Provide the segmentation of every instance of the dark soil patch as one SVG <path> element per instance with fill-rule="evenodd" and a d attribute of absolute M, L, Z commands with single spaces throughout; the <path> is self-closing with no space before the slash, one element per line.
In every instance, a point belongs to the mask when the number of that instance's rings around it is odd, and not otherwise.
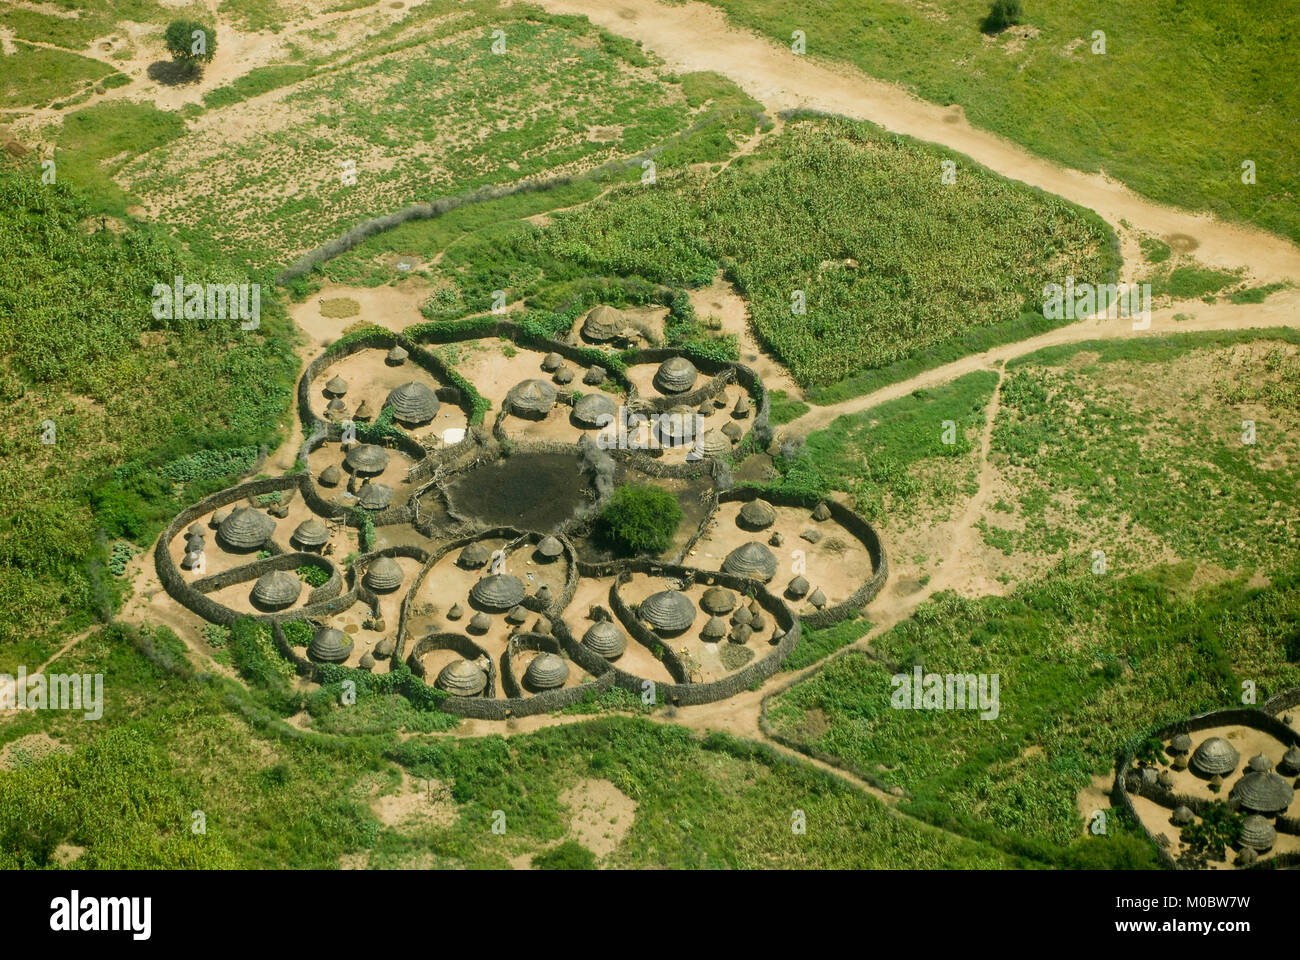
<path fill-rule="evenodd" d="M 510 526 L 523 530 L 549 532 L 595 502 L 595 490 L 578 457 L 573 454 L 518 454 L 468 472 L 456 478 L 445 490 L 454 513 L 492 526 Z"/>

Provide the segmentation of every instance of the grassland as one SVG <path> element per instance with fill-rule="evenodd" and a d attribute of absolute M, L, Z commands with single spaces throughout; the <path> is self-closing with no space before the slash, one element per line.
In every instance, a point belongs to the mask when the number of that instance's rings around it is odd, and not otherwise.
<path fill-rule="evenodd" d="M 0 110 L 10 110 L 32 106 L 44 107 L 63 102 L 79 94 L 85 93 L 116 72 L 112 67 L 73 53 L 16 42 L 14 52 L 0 57 Z"/>
<path fill-rule="evenodd" d="M 946 0 L 920 5 L 902 0 L 831 0 L 813 7 L 799 0 L 710 0 L 738 24 L 787 45 L 796 28 L 806 32 L 808 55 L 852 63 L 870 75 L 903 84 L 928 101 L 962 104 L 971 124 L 997 132 L 1052 160 L 1086 171 L 1102 170 L 1155 200 L 1252 222 L 1293 239 L 1300 239 L 1300 213 L 1293 199 L 1300 190 L 1300 174 L 1290 160 L 1300 152 L 1300 135 L 1291 119 L 1300 111 L 1300 92 L 1285 72 L 1261 66 L 1285 62 L 1296 41 L 1294 18 L 1287 0 L 1267 0 L 1244 11 L 1233 5 L 1158 0 L 1137 6 L 1117 0 L 1063 0 L 1025 4 L 1025 26 L 988 38 L 979 29 L 990 5 L 984 0 Z M 1258 171 L 1255 185 L 1241 182 L 1243 160 L 1253 160 Z M 1105 32 L 1105 55 L 1092 53 L 1095 30 Z"/>

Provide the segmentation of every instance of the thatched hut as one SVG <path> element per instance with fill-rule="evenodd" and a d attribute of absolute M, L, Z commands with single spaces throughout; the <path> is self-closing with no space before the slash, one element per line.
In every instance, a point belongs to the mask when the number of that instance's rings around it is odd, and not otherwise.
<path fill-rule="evenodd" d="M 367 652 L 359 659 L 358 666 L 359 668 L 366 671 L 372 671 L 376 663 L 376 658 L 371 652 Z"/>
<path fill-rule="evenodd" d="M 1192 754 L 1190 761 L 1192 769 L 1206 776 L 1225 775 L 1236 769 L 1239 761 L 1239 753 L 1226 739 L 1219 737 L 1210 737 L 1199 745 Z"/>
<path fill-rule="evenodd" d="M 535 596 L 538 601 L 544 604 L 550 604 L 552 600 L 552 591 L 548 584 L 542 583 L 535 592 Z"/>
<path fill-rule="evenodd" d="M 572 418 L 577 425 L 585 429 L 594 429 L 607 426 L 615 421 L 617 409 L 615 403 L 608 395 L 601 393 L 594 393 L 583 396 L 573 405 Z"/>
<path fill-rule="evenodd" d="M 544 420 L 555 404 L 557 395 L 555 388 L 549 383 L 536 379 L 530 379 L 521 382 L 511 389 L 505 400 L 505 408 L 508 412 L 525 419 Z"/>
<path fill-rule="evenodd" d="M 620 311 L 610 306 L 602 304 L 598 305 L 588 312 L 581 328 L 581 335 L 586 339 L 593 342 L 607 342 L 620 337 L 627 324 L 625 317 Z"/>
<path fill-rule="evenodd" d="M 410 381 L 395 388 L 389 393 L 383 405 L 386 408 L 392 408 L 394 412 L 394 419 L 404 424 L 417 425 L 429 422 L 436 416 L 440 406 L 436 393 L 424 382 Z"/>
<path fill-rule="evenodd" d="M 525 686 L 534 691 L 539 691 L 558 688 L 563 686 L 568 677 L 569 669 L 567 661 L 553 653 L 543 652 L 533 658 L 525 671 L 523 679 Z"/>
<path fill-rule="evenodd" d="M 340 482 L 342 478 L 342 472 L 337 464 L 329 464 L 318 476 L 318 481 L 321 485 L 331 487 L 337 486 Z"/>
<path fill-rule="evenodd" d="M 767 501 L 759 497 L 744 504 L 741 508 L 737 517 L 738 525 L 745 529 L 755 531 L 765 529 L 773 524 L 776 520 L 776 512 L 773 506 Z"/>
<path fill-rule="evenodd" d="M 516 605 L 507 612 L 505 618 L 507 623 L 517 626 L 525 622 L 528 616 L 528 610 L 521 605 Z"/>
<path fill-rule="evenodd" d="M 608 374 L 607 370 L 602 366 L 598 365 L 593 365 L 586 370 L 583 377 L 583 381 L 584 385 L 593 386 L 599 386 L 604 383 L 607 378 Z"/>
<path fill-rule="evenodd" d="M 820 588 L 816 588 L 808 599 L 809 603 L 819 610 L 827 605 L 828 601 L 826 596 Z"/>
<path fill-rule="evenodd" d="M 461 658 L 448 663 L 439 673 L 435 681 L 435 686 L 453 696 L 472 697 L 478 696 L 484 692 L 488 680 L 486 672 L 471 660 Z"/>
<path fill-rule="evenodd" d="M 403 572 L 399 563 L 390 556 L 381 556 L 370 563 L 365 573 L 364 580 L 367 587 L 376 592 L 390 592 L 397 589 L 403 581 Z"/>
<path fill-rule="evenodd" d="M 378 659 L 388 659 L 393 655 L 396 649 L 396 637 L 391 635 L 383 638 L 375 645 L 373 653 Z"/>
<path fill-rule="evenodd" d="M 796 575 L 789 583 L 786 588 L 786 595 L 792 599 L 801 599 L 808 594 L 810 587 L 809 582 L 801 575 Z"/>
<path fill-rule="evenodd" d="M 739 442 L 743 435 L 742 429 L 733 421 L 729 421 L 722 426 L 719 430 L 731 443 L 735 443 Z"/>
<path fill-rule="evenodd" d="M 738 396 L 731 413 L 732 419 L 743 419 L 748 418 L 752 411 L 753 407 L 752 401 L 747 393 L 743 393 Z"/>
<path fill-rule="evenodd" d="M 343 631 L 330 627 L 322 627 L 317 630 L 307 649 L 308 658 L 316 662 L 339 663 L 346 661 L 353 651 L 353 640 Z"/>
<path fill-rule="evenodd" d="M 368 422 L 374 419 L 374 412 L 367 400 L 364 398 L 353 414 L 353 419 L 355 420 Z"/>
<path fill-rule="evenodd" d="M 638 616 L 651 625 L 654 630 L 663 634 L 678 634 L 689 628 L 693 622 L 696 614 L 695 606 L 685 594 L 677 590 L 664 590 L 647 597 L 638 607 Z"/>
<path fill-rule="evenodd" d="M 548 373 L 553 373 L 563 366 L 563 357 L 558 353 L 552 352 L 545 355 L 540 365 L 542 370 Z"/>
<path fill-rule="evenodd" d="M 387 364 L 394 366 L 399 366 L 405 363 L 409 356 L 408 351 L 401 346 L 395 344 L 388 352 L 385 359 Z"/>
<path fill-rule="evenodd" d="M 464 569 L 472 570 L 481 568 L 491 558 L 491 552 L 485 544 L 480 541 L 474 541 L 465 546 L 456 559 L 456 564 Z"/>
<path fill-rule="evenodd" d="M 346 405 L 341 398 L 335 397 L 329 401 L 326 407 L 326 413 L 328 418 L 335 419 L 342 419 L 346 417 L 347 413 L 347 409 Z"/>
<path fill-rule="evenodd" d="M 556 537 L 552 535 L 547 535 L 541 539 L 537 546 L 535 553 L 540 560 L 547 562 L 552 561 L 561 556 L 564 551 L 563 543 Z"/>
<path fill-rule="evenodd" d="M 659 367 L 653 379 L 654 386 L 663 394 L 673 394 L 684 393 L 692 389 L 698 377 L 698 369 L 685 357 L 677 356 L 665 360 Z"/>
<path fill-rule="evenodd" d="M 713 586 L 704 591 L 700 601 L 700 607 L 706 612 L 712 615 L 722 615 L 730 612 L 736 606 L 736 596 L 733 592 L 722 586 Z"/>
<path fill-rule="evenodd" d="M 490 616 L 482 612 L 476 612 L 467 625 L 470 632 L 480 634 L 485 633 L 491 628 L 492 622 Z"/>
<path fill-rule="evenodd" d="M 727 636 L 728 629 L 727 623 L 719 616 L 711 616 L 702 629 L 700 633 L 701 638 L 707 642 L 718 642 Z"/>
<path fill-rule="evenodd" d="M 753 634 L 753 628 L 748 624 L 739 624 L 734 627 L 731 634 L 730 639 L 732 643 L 741 644 L 746 644 Z"/>
<path fill-rule="evenodd" d="M 460 620 L 464 614 L 463 608 L 459 603 L 455 603 L 447 610 L 447 617 L 449 620 L 456 621 Z"/>
<path fill-rule="evenodd" d="M 737 625 L 748 624 L 752 621 L 753 615 L 747 607 L 741 606 L 732 614 L 730 620 L 733 625 Z"/>
<path fill-rule="evenodd" d="M 1172 736 L 1167 752 L 1176 756 L 1190 753 L 1192 746 L 1192 738 L 1186 733 L 1179 733 Z"/>
<path fill-rule="evenodd" d="M 299 546 L 309 549 L 315 549 L 321 547 L 329 540 L 330 534 L 325 524 L 313 517 L 306 520 L 297 526 L 291 535 L 291 540 Z"/>
<path fill-rule="evenodd" d="M 366 482 L 361 488 L 357 496 L 357 504 L 368 510 L 381 510 L 386 508 L 391 504 L 394 494 L 393 488 L 380 483 Z"/>
<path fill-rule="evenodd" d="M 384 448 L 374 444 L 359 444 L 348 451 L 345 457 L 345 464 L 355 473 L 361 475 L 375 475 L 381 473 L 387 466 L 391 457 Z"/>
<path fill-rule="evenodd" d="M 759 579 L 765 581 L 770 580 L 775 574 L 779 563 L 767 546 L 756 541 L 749 541 L 730 552 L 724 560 L 722 566 L 723 571 L 732 574 Z"/>
<path fill-rule="evenodd" d="M 812 518 L 818 522 L 822 522 L 831 518 L 831 514 L 829 509 L 825 502 L 819 502 L 812 512 Z"/>
<path fill-rule="evenodd" d="M 732 448 L 732 441 L 720 430 L 713 428 L 703 432 L 701 436 L 695 441 L 693 451 L 704 457 L 716 457 L 728 455 Z"/>
<path fill-rule="evenodd" d="M 218 529 L 218 538 L 226 546 L 234 550 L 247 551 L 260 548 L 269 540 L 274 531 L 276 524 L 272 518 L 252 507 L 236 507 Z"/>
<path fill-rule="evenodd" d="M 626 651 L 627 637 L 613 622 L 606 620 L 601 620 L 592 625 L 585 633 L 581 641 L 584 646 L 606 659 L 612 661 L 617 659 Z"/>
<path fill-rule="evenodd" d="M 1274 827 L 1267 819 L 1257 814 L 1251 814 L 1244 819 L 1240 837 L 1240 842 L 1243 847 L 1248 847 L 1260 853 L 1270 850 L 1276 841 L 1276 831 Z"/>
<path fill-rule="evenodd" d="M 1179 827 L 1186 826 L 1193 822 L 1194 816 L 1191 810 L 1186 805 L 1178 805 L 1173 811 L 1170 819 L 1172 824 Z"/>
<path fill-rule="evenodd" d="M 521 603 L 525 595 L 525 585 L 519 578 L 509 574 L 493 574 L 478 580 L 470 590 L 470 599 L 480 607 L 491 612 L 505 612 Z"/>
<path fill-rule="evenodd" d="M 1273 816 L 1283 812 L 1290 806 L 1294 798 L 1294 789 L 1285 778 L 1271 770 L 1252 770 L 1241 777 L 1230 791 L 1230 797 L 1238 802 L 1243 809 L 1256 813 Z"/>
<path fill-rule="evenodd" d="M 552 377 L 553 382 L 559 385 L 567 385 L 573 382 L 575 375 L 572 368 L 565 365 L 557 369 L 554 373 Z"/>
<path fill-rule="evenodd" d="M 270 609 L 277 609 L 289 606 L 296 601 L 301 592 L 302 582 L 297 576 L 287 570 L 275 570 L 262 575 L 256 582 L 250 594 L 252 601 L 259 606 Z"/>
<path fill-rule="evenodd" d="M 1291 746 L 1284 755 L 1277 768 L 1280 773 L 1287 776 L 1296 776 L 1300 775 L 1300 748 L 1295 746 Z"/>
<path fill-rule="evenodd" d="M 324 392 L 328 395 L 334 398 L 338 398 L 344 396 L 347 392 L 349 388 L 347 382 L 337 375 L 335 375 L 324 385 Z"/>

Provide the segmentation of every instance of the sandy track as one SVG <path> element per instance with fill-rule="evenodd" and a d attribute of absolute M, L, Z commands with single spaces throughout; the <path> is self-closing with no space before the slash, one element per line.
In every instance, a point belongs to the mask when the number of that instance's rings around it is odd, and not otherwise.
<path fill-rule="evenodd" d="M 1246 268 L 1264 283 L 1300 278 L 1300 249 L 1286 240 L 1254 228 L 1232 224 L 1158 204 L 1141 197 L 1116 180 L 1058 166 L 997 135 L 970 126 L 960 107 L 944 107 L 916 98 L 899 86 L 875 80 L 851 67 L 819 61 L 730 25 L 721 11 L 698 1 L 670 7 L 648 0 L 536 0 L 554 13 L 583 15 L 609 31 L 639 41 L 678 70 L 716 71 L 730 78 L 772 112 L 795 108 L 810 108 L 873 122 L 888 130 L 948 146 L 1007 177 L 1035 186 L 1095 211 L 1117 228 L 1121 217 L 1137 229 L 1159 236 L 1186 234 L 1197 242 L 1196 255 L 1204 264 L 1222 269 Z"/>

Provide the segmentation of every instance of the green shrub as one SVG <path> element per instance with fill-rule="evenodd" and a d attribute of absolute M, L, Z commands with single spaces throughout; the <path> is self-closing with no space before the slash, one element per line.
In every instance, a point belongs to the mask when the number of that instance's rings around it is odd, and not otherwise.
<path fill-rule="evenodd" d="M 297 568 L 296 572 L 299 578 L 306 584 L 313 587 L 319 587 L 328 582 L 330 575 L 324 568 L 310 564 L 305 564 Z"/>
<path fill-rule="evenodd" d="M 983 31 L 990 34 L 998 33 L 1013 25 L 1020 23 L 1023 17 L 1023 11 L 1020 0 L 994 0 L 982 26 Z"/>
<path fill-rule="evenodd" d="M 595 870 L 596 859 L 594 853 L 573 840 L 566 840 L 557 846 L 533 856 L 531 863 L 535 869 L 556 870 Z"/>
<path fill-rule="evenodd" d="M 662 553 L 672 542 L 683 516 L 681 508 L 673 494 L 660 488 L 643 485 L 619 487 L 601 511 L 598 520 L 598 530 L 610 547 L 627 554 Z"/>

